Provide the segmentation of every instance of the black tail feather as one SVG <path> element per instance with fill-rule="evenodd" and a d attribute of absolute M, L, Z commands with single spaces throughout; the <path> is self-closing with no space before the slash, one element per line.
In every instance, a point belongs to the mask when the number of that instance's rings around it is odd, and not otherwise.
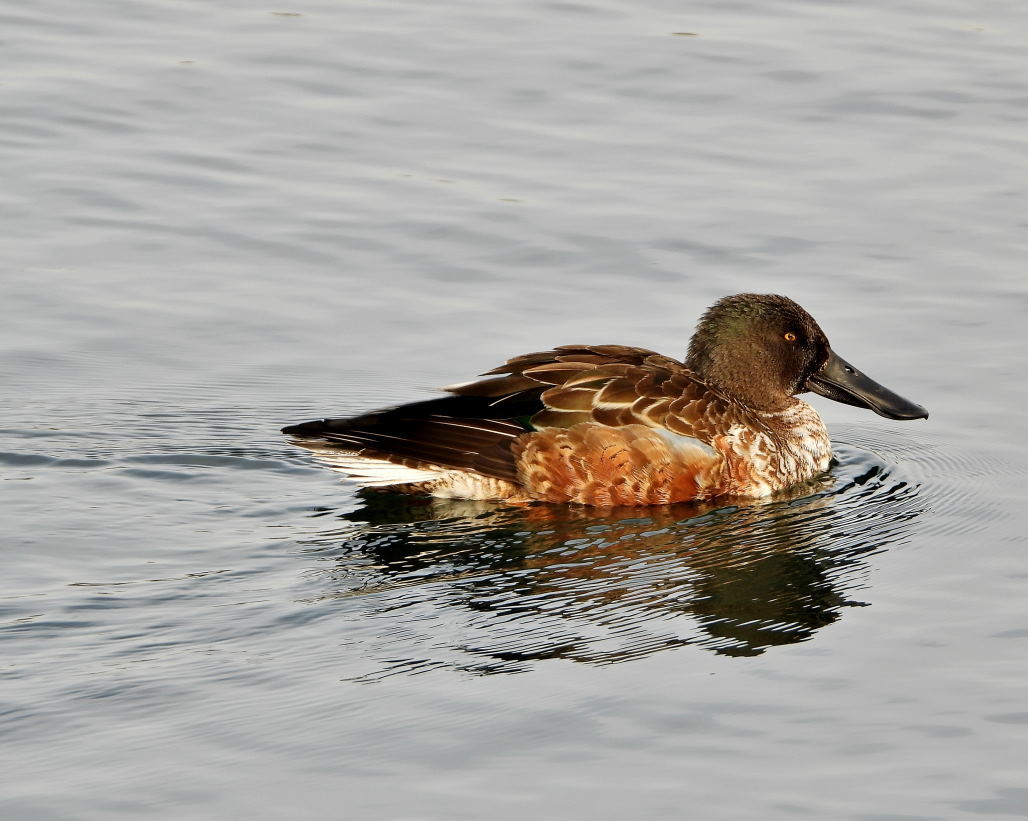
<path fill-rule="evenodd" d="M 472 471 L 497 478 L 512 480 L 516 478 L 512 441 L 531 428 L 521 421 L 542 408 L 539 388 L 500 398 L 455 395 L 389 408 L 350 418 L 315 420 L 282 428 L 283 433 L 335 445 L 342 449 L 361 452 L 370 457 L 391 460 L 414 460 L 429 465 Z"/>

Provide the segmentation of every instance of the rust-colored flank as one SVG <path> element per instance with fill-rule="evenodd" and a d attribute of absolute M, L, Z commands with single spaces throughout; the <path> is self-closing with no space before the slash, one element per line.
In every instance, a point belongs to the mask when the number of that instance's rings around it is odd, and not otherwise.
<path fill-rule="evenodd" d="M 895 418 L 922 418 L 928 414 L 859 373 L 833 353 L 821 328 L 799 305 L 782 296 L 745 294 L 722 299 L 703 315 L 684 362 L 640 348 L 612 345 L 566 346 L 514 358 L 475 381 L 447 388 L 447 396 L 348 418 L 318 420 L 285 428 L 297 443 L 368 488 L 402 492 L 522 503 L 543 502 L 607 506 L 659 505 L 724 496 L 760 497 L 812 478 L 827 469 L 832 454 L 827 431 L 817 412 L 795 394 L 809 390 Z"/>

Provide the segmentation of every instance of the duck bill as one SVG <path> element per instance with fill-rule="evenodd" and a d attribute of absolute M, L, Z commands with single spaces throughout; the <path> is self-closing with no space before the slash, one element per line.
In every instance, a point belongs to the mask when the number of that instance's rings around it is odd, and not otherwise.
<path fill-rule="evenodd" d="M 846 404 L 870 409 L 884 417 L 900 420 L 928 418 L 928 413 L 924 408 L 901 397 L 868 377 L 831 351 L 828 360 L 820 370 L 807 379 L 805 388 L 827 398 Z"/>

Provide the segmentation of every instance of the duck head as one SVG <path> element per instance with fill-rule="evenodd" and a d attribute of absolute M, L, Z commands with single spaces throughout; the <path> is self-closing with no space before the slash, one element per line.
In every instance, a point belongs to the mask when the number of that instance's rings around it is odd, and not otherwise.
<path fill-rule="evenodd" d="M 701 318 L 689 346 L 686 365 L 703 380 L 755 410 L 774 412 L 785 409 L 796 394 L 810 391 L 839 402 L 869 409 L 888 418 L 902 420 L 929 417 L 924 408 L 901 397 L 871 379 L 837 355 L 832 349 L 825 334 L 810 314 L 792 300 L 778 295 L 740 294 L 723 298 L 710 307 Z"/>

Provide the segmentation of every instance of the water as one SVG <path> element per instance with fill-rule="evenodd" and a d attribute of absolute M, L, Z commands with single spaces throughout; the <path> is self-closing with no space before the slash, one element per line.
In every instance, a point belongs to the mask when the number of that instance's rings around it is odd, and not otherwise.
<path fill-rule="evenodd" d="M 364 817 L 398 819 L 641 817 L 916 819 L 1028 816 L 1024 527 L 1026 280 L 1024 16 L 1016 3 L 914 2 L 904 4 L 531 2 L 518 4 L 309 2 L 279 9 L 224 3 L 29 1 L 0 11 L 4 43 L 0 272 L 0 459 L 4 576 L 0 597 L 0 815 L 16 819 Z M 768 503 L 615 512 L 363 498 L 277 434 L 281 424 L 419 398 L 528 350 L 575 342 L 636 344 L 681 356 L 697 314 L 720 295 L 747 290 L 785 292 L 814 313 L 843 357 L 932 412 L 927 423 L 897 423 L 819 399 L 839 460 L 825 480 Z"/>

